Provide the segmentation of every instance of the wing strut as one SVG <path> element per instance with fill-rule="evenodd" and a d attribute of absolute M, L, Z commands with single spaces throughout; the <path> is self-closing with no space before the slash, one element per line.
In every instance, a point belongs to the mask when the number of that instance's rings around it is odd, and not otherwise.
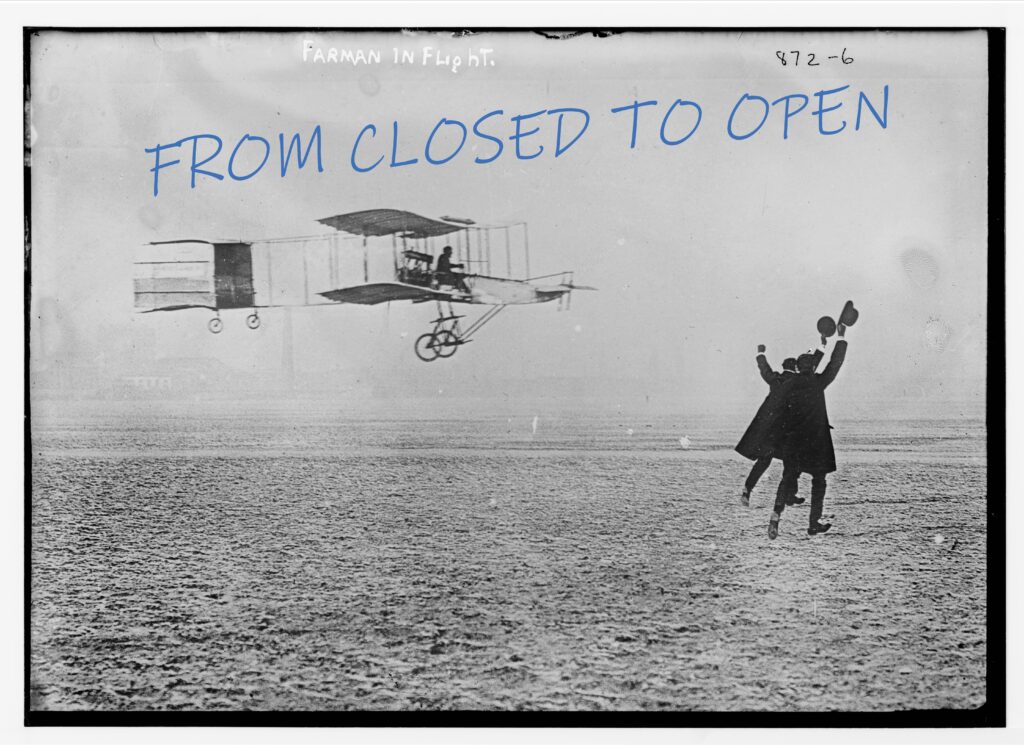
<path fill-rule="evenodd" d="M 485 313 L 462 334 L 467 338 L 480 329 L 488 322 L 494 318 L 499 313 L 506 308 L 507 305 L 501 305 L 493 307 Z"/>

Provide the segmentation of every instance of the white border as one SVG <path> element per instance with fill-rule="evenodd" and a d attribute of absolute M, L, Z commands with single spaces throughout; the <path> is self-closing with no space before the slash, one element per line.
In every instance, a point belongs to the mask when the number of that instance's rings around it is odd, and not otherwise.
<path fill-rule="evenodd" d="M 0 223 L 7 238 L 0 273 L 0 295 L 5 321 L 0 348 L 8 362 L 0 374 L 8 397 L 2 403 L 0 439 L 8 506 L 0 558 L 3 610 L 0 623 L 0 744 L 304 744 L 387 745 L 401 743 L 424 745 L 530 744 L 536 746 L 576 743 L 587 745 L 644 741 L 655 745 L 684 743 L 751 744 L 1024 743 L 1024 695 L 1022 647 L 1011 634 L 1024 628 L 1024 608 L 1020 594 L 1008 594 L 1008 730 L 916 730 L 912 731 L 740 730 L 534 730 L 526 731 L 333 729 L 329 730 L 193 728 L 170 730 L 151 728 L 22 728 L 23 560 L 23 363 L 22 26 L 396 26 L 725 26 L 733 26 L 739 18 L 744 26 L 987 26 L 1007 28 L 1007 206 L 1023 206 L 1021 149 L 1015 134 L 1024 132 L 1020 91 L 1024 91 L 1024 2 L 1007 2 L 518 2 L 384 2 L 370 3 L 170 2 L 9 3 L 0 6 L 0 102 L 7 115 L 0 120 L 4 170 Z M 1013 530 L 1022 527 L 1021 480 L 1012 470 L 1008 476 L 1007 525 L 1007 579 L 1020 581 L 1024 554 Z M 1016 210 L 1007 210 L 1007 288 L 1016 290 L 1024 280 Z M 1007 396 L 1008 455 L 1021 455 L 1021 393 L 1011 388 Z M 1024 294 L 1012 292 L 1007 297 L 1007 323 L 1023 319 Z M 1022 346 L 1009 346 L 1007 372 L 1022 371 Z"/>

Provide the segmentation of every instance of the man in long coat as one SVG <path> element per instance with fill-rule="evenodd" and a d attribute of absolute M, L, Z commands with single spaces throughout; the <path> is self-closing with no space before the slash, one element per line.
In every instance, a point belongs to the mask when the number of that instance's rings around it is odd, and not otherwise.
<path fill-rule="evenodd" d="M 747 478 L 741 497 L 741 503 L 748 507 L 750 496 L 758 481 L 770 464 L 774 455 L 776 433 L 778 429 L 778 419 L 784 400 L 784 392 L 789 383 L 798 376 L 796 370 L 796 359 L 790 358 L 783 361 L 783 369 L 782 373 L 774 371 L 768 363 L 765 354 L 765 345 L 758 345 L 756 360 L 761 376 L 769 386 L 769 392 L 735 449 L 740 454 L 747 458 L 755 461 Z M 813 354 L 815 368 L 824 354 L 820 349 Z M 801 503 L 803 499 L 795 501 L 795 489 L 787 504 Z"/>
<path fill-rule="evenodd" d="M 800 473 L 808 473 L 813 477 L 808 535 L 826 532 L 832 525 L 820 523 L 826 489 L 826 475 L 836 470 L 835 455 L 832 441 L 824 391 L 835 379 L 844 361 L 847 347 L 844 324 L 839 324 L 837 341 L 828 364 L 821 373 L 815 374 L 812 354 L 803 354 L 797 359 L 798 374 L 786 388 L 778 421 L 778 430 L 775 442 L 775 456 L 783 460 L 783 471 L 769 525 L 769 538 L 776 539 L 778 532 L 778 524 L 788 496 L 795 494 Z"/>

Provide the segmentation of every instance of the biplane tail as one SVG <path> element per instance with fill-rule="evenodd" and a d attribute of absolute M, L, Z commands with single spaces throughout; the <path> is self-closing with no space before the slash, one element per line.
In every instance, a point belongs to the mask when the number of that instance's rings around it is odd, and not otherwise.
<path fill-rule="evenodd" d="M 135 308 L 140 311 L 169 311 L 195 307 L 215 309 L 255 308 L 256 302 L 253 284 L 252 244 L 240 242 L 211 242 L 206 240 L 186 239 L 150 243 L 152 247 L 175 246 L 174 254 L 168 254 L 158 251 L 149 259 L 136 261 L 134 282 Z"/>
<path fill-rule="evenodd" d="M 217 316 L 210 320 L 208 327 L 214 333 L 220 332 L 223 326 L 219 316 L 220 311 L 226 309 L 252 308 L 253 312 L 246 320 L 250 330 L 260 326 L 253 280 L 252 244 L 244 242 L 215 242 L 199 239 L 182 239 L 150 243 L 150 247 L 157 248 L 144 259 L 135 261 L 134 304 L 136 311 L 146 313 L 202 308 L 215 312 Z M 174 246 L 173 253 L 161 248 Z"/>

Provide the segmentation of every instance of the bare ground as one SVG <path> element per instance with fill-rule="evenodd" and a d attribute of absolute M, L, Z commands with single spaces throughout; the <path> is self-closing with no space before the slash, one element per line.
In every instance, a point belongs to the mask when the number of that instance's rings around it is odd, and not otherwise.
<path fill-rule="evenodd" d="M 836 514 L 836 527 L 824 536 L 806 536 L 807 506 L 786 510 L 779 540 L 767 539 L 768 506 L 781 470 L 777 463 L 764 477 L 748 510 L 737 502 L 748 464 L 710 436 L 684 451 L 664 424 L 626 443 L 618 423 L 562 423 L 573 439 L 520 437 L 480 424 L 348 424 L 345 437 L 310 439 L 300 423 L 285 438 L 278 423 L 250 443 L 227 439 L 220 448 L 195 443 L 212 429 L 168 421 L 128 430 L 109 423 L 34 429 L 31 696 L 34 709 L 180 709 L 885 710 L 977 707 L 985 701 L 985 453 L 951 450 L 941 439 L 904 451 L 899 437 L 837 441 L 841 470 L 831 477 L 825 514 Z M 473 434 L 491 428 L 486 445 Z"/>

